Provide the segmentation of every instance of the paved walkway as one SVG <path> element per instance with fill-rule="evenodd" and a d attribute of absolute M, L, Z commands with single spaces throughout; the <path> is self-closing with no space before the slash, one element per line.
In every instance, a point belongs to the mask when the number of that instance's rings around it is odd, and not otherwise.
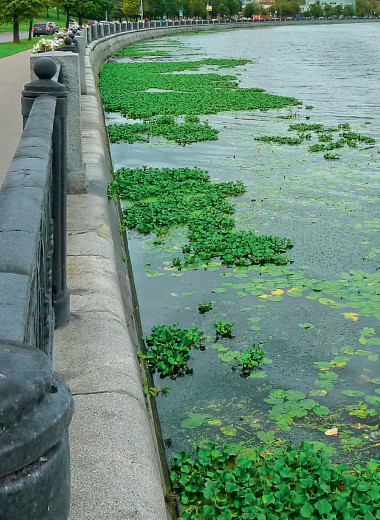
<path fill-rule="evenodd" d="M 22 132 L 21 101 L 21 95 L 24 85 L 30 81 L 29 63 L 30 51 L 26 51 L 0 60 L 0 186 L 2 185 L 4 178 L 14 154 Z"/>

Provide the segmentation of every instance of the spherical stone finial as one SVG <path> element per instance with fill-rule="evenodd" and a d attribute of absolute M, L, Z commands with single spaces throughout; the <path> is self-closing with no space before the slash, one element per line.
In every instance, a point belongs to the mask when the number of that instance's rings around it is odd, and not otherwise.
<path fill-rule="evenodd" d="M 51 58 L 47 57 L 39 57 L 35 62 L 33 70 L 36 75 L 39 79 L 49 79 L 53 78 L 57 71 L 57 67 L 55 62 Z"/>
<path fill-rule="evenodd" d="M 73 41 L 71 37 L 68 36 L 64 38 L 64 41 L 65 45 L 72 45 Z"/>

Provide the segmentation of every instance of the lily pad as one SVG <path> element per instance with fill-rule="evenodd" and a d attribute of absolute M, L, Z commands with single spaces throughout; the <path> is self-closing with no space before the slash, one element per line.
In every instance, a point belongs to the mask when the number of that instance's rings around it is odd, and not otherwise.
<path fill-rule="evenodd" d="M 194 414 L 189 414 L 188 418 L 181 422 L 181 427 L 185 429 L 197 428 L 198 427 L 204 424 L 213 418 L 209 415 L 198 413 Z"/>
<path fill-rule="evenodd" d="M 365 395 L 364 392 L 352 390 L 346 390 L 341 392 L 344 395 L 348 397 L 360 397 Z"/>
<path fill-rule="evenodd" d="M 259 379 L 267 377 L 265 371 L 258 371 L 256 372 L 252 372 L 248 377 L 251 379 Z"/>
<path fill-rule="evenodd" d="M 310 329 L 315 328 L 315 326 L 309 323 L 300 323 L 297 325 L 301 328 L 306 329 Z"/>
<path fill-rule="evenodd" d="M 326 306 L 334 305 L 336 303 L 333 299 L 325 298 L 319 298 L 318 302 L 319 301 L 322 305 L 328 305 Z"/>

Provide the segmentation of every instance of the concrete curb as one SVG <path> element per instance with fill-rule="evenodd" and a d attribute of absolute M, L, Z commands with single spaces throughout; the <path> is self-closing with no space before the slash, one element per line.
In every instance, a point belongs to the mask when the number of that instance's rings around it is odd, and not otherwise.
<path fill-rule="evenodd" d="M 81 101 L 83 154 L 88 184 L 88 193 L 68 196 L 68 282 L 71 295 L 72 321 L 56 331 L 54 353 L 55 368 L 67 381 L 73 393 L 76 409 L 70 429 L 70 439 L 72 463 L 72 493 L 71 520 L 167 520 L 170 516 L 164 502 L 165 488 L 154 423 L 141 388 L 143 376 L 136 356 L 137 337 L 133 299 L 133 284 L 125 266 L 120 270 L 118 256 L 122 257 L 122 239 L 116 228 L 118 221 L 118 208 L 107 201 L 107 186 L 110 179 L 110 162 L 104 125 L 103 111 L 96 91 L 93 72 L 87 55 L 86 60 L 86 81 L 87 93 Z"/>

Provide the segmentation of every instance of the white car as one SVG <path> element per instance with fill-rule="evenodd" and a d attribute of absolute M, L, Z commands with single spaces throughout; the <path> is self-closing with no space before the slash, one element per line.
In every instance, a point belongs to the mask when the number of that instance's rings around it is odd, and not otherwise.
<path fill-rule="evenodd" d="M 68 29 L 74 30 L 72 29 L 77 29 L 79 28 L 79 24 L 74 20 L 69 20 Z"/>

